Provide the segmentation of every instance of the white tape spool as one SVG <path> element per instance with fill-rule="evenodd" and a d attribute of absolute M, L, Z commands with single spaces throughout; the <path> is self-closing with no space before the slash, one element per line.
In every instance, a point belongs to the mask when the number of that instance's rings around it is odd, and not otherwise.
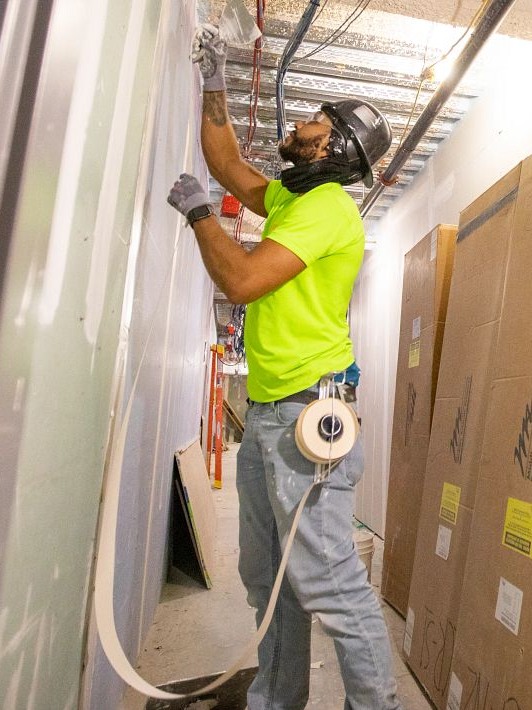
<path fill-rule="evenodd" d="M 295 442 L 304 457 L 319 464 L 335 461 L 345 456 L 355 444 L 360 428 L 355 412 L 346 404 L 339 399 L 330 397 L 323 399 L 319 399 L 312 402 L 301 412 L 296 425 Z M 320 431 L 323 427 L 323 422 L 327 419 L 330 425 L 334 417 L 335 425 L 341 421 L 341 430 L 334 438 L 332 442 L 321 435 Z"/>

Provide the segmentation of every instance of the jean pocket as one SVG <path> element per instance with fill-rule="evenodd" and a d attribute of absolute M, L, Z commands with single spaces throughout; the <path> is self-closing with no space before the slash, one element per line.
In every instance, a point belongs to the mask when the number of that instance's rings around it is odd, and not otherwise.
<path fill-rule="evenodd" d="M 295 426 L 296 423 L 299 416 L 305 407 L 304 404 L 296 402 L 276 402 L 274 406 L 275 415 L 278 423 L 283 426 Z"/>

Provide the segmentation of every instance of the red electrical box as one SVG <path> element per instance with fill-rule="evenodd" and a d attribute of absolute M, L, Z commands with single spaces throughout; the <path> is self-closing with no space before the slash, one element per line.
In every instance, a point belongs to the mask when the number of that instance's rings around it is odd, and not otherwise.
<path fill-rule="evenodd" d="M 237 217 L 240 207 L 240 201 L 235 197 L 228 193 L 223 196 L 221 206 L 221 215 L 225 217 L 229 217 L 233 218 Z"/>

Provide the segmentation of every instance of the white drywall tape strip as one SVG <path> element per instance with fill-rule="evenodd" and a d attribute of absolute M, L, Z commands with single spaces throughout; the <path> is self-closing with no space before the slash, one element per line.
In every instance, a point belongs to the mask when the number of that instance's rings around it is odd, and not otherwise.
<path fill-rule="evenodd" d="M 121 474 L 129 421 L 140 371 L 140 365 L 137 374 L 116 442 L 112 452 L 104 498 L 95 580 L 95 613 L 101 644 L 111 665 L 123 680 L 139 692 L 151 697 L 162 699 L 183 699 L 189 695 L 169 693 L 147 683 L 132 667 L 124 652 L 118 637 L 114 616 L 114 580 L 117 524 Z M 296 532 L 307 498 L 316 484 L 312 482 L 301 499 L 293 522 L 263 621 L 244 649 L 237 661 L 222 675 L 210 684 L 190 694 L 194 696 L 210 692 L 224 683 L 241 669 L 248 658 L 255 651 L 265 634 L 271 621 L 290 552 Z"/>
<path fill-rule="evenodd" d="M 120 677 L 129 685 L 141 693 L 151 697 L 162 699 L 181 699 L 210 692 L 224 683 L 237 673 L 256 649 L 265 635 L 272 618 L 280 588 L 297 528 L 307 499 L 311 491 L 319 482 L 313 481 L 303 495 L 296 512 L 263 621 L 235 663 L 223 674 L 212 683 L 187 695 L 169 693 L 147 683 L 133 668 L 124 652 L 117 633 L 114 615 L 114 582 L 116 547 L 116 536 L 122 469 L 126 442 L 132 408 L 143 363 L 153 329 L 152 324 L 131 391 L 127 406 L 112 450 L 102 505 L 102 519 L 100 531 L 96 566 L 94 599 L 96 621 L 101 644 L 110 663 Z M 118 401 L 122 401 L 124 377 L 122 376 Z"/>

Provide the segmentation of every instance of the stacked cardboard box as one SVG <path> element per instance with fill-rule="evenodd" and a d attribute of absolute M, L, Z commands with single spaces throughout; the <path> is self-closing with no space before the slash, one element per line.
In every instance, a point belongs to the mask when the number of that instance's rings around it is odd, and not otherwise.
<path fill-rule="evenodd" d="M 452 270 L 456 232 L 456 226 L 439 225 L 405 255 L 400 332 L 390 466 L 382 579 L 382 596 L 402 614 L 406 615 L 428 447 Z"/>
<path fill-rule="evenodd" d="M 524 199 L 529 186 L 532 163 L 530 159 L 515 168 L 480 197 L 461 214 L 430 441 L 405 632 L 404 649 L 408 663 L 438 708 L 445 708 L 450 679 L 473 511 L 479 500 L 477 489 L 489 394 L 495 375 L 495 352 L 502 333 L 507 334 L 509 313 L 505 303 L 510 283 L 531 279 L 527 272 L 509 269 L 524 237 L 522 211 L 527 211 L 532 219 L 532 201 Z M 486 585 L 488 573 L 487 568 L 475 583 L 479 585 L 476 601 L 488 593 Z M 482 645 L 482 639 L 476 638 L 468 643 Z M 521 304 L 520 309 L 530 310 L 529 302 Z M 502 648 L 492 652 L 502 657 Z M 459 707 L 479 707 L 483 705 L 464 705 Z M 492 517 L 485 525 L 495 524 Z"/>
<path fill-rule="evenodd" d="M 532 704 L 532 337 L 532 159 L 521 165 L 513 218 L 510 255 L 505 282 L 505 293 L 484 435 L 479 477 L 459 616 L 447 707 L 451 710 L 462 708 L 487 708 L 497 710 L 530 710 Z"/>

